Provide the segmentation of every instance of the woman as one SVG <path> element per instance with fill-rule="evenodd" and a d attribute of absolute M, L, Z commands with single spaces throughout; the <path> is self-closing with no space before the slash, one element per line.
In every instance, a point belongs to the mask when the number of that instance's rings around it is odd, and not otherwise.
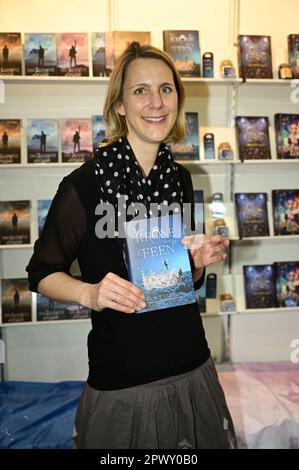
<path fill-rule="evenodd" d="M 75 425 L 74 447 L 81 448 L 226 448 L 234 446 L 234 433 L 232 423 L 210 354 L 196 303 L 140 314 L 135 314 L 145 306 L 143 291 L 129 281 L 117 224 L 117 217 L 122 215 L 119 210 L 119 198 L 124 197 L 125 209 L 138 201 L 144 203 L 150 217 L 150 203 L 164 204 L 179 203 L 193 203 L 193 191 L 190 173 L 182 166 L 174 162 L 166 143 L 179 141 L 185 136 L 184 113 L 184 90 L 171 58 L 162 51 L 151 46 L 141 46 L 135 42 L 120 57 L 110 78 L 104 111 L 108 139 L 97 151 L 92 161 L 86 163 L 63 180 L 53 201 L 40 239 L 36 242 L 34 253 L 28 268 L 31 289 L 61 302 L 76 302 L 92 309 L 92 329 L 88 337 L 89 375 L 78 408 Z M 225 259 L 228 242 L 216 236 L 198 246 L 195 237 L 190 235 L 183 240 L 189 250 L 195 289 L 202 285 L 205 266 Z M 99 230 L 99 214 L 106 203 L 118 210 L 112 236 L 105 236 L 104 230 Z M 69 275 L 70 264 L 78 257 L 83 281 L 76 280 Z"/>

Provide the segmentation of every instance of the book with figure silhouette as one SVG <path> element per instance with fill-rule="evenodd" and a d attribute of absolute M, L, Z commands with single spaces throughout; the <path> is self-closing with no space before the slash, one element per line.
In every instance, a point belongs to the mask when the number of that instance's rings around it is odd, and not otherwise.
<path fill-rule="evenodd" d="M 21 163 L 21 120 L 17 119 L 0 119 L 0 164 L 12 164 Z"/>
<path fill-rule="evenodd" d="M 24 55 L 25 61 L 25 71 L 26 75 L 37 75 L 54 76 L 57 72 L 57 56 L 56 37 L 55 33 L 25 33 Z"/>
<path fill-rule="evenodd" d="M 91 37 L 92 45 L 92 69 L 94 77 L 103 77 L 108 76 L 108 72 L 106 68 L 106 58 L 105 54 L 106 44 L 106 39 L 105 32 L 95 32 L 97 33 L 92 33 Z"/>
<path fill-rule="evenodd" d="M 57 68 L 59 76 L 89 76 L 89 64 L 88 41 L 88 37 L 87 33 L 57 33 L 57 46 L 58 66 Z"/>
<path fill-rule="evenodd" d="M 299 306 L 299 261 L 290 261 L 288 262 L 275 262 L 274 267 L 276 287 L 276 305 L 279 307 L 295 307 Z"/>
<path fill-rule="evenodd" d="M 0 32 L 0 51 L 2 52 L 0 56 L 0 75 L 22 75 L 22 53 L 21 32 Z"/>
<path fill-rule="evenodd" d="M 276 144 L 277 156 L 278 159 L 299 159 L 299 114 L 288 114 L 278 113 L 274 115 Z"/>
<path fill-rule="evenodd" d="M 0 201 L 0 245 L 22 245 L 31 243 L 30 228 L 30 201 Z"/>
<path fill-rule="evenodd" d="M 34 119 L 27 121 L 27 159 L 28 163 L 54 163 L 58 162 L 58 148 L 59 144 L 58 131 L 58 119 Z"/>
<path fill-rule="evenodd" d="M 188 304 L 196 302 L 192 275 L 188 251 L 181 241 L 184 236 L 183 226 L 180 213 L 168 216 L 154 217 L 140 220 L 134 219 L 125 223 L 125 247 L 124 256 L 128 269 L 130 281 L 139 287 L 144 293 L 147 306 L 136 313 L 141 313 Z"/>
<path fill-rule="evenodd" d="M 28 288 L 28 278 L 21 278 L 19 279 L 2 279 L 1 282 L 2 318 L 2 323 L 7 323 L 30 322 L 32 319 L 31 311 L 32 299 L 32 294 Z"/>
<path fill-rule="evenodd" d="M 61 142 L 62 162 L 82 162 L 90 160 L 92 157 L 93 148 L 92 141 L 92 120 L 87 118 L 82 119 L 76 118 L 61 119 Z"/>

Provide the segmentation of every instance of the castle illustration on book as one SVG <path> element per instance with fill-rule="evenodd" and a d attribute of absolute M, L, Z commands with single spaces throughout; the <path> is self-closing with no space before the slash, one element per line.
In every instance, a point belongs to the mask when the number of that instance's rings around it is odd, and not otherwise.
<path fill-rule="evenodd" d="M 180 213 L 173 215 L 138 220 L 134 219 L 125 223 L 126 240 L 124 256 L 127 264 L 130 280 L 144 292 L 147 307 L 137 312 L 142 313 L 192 303 L 196 301 L 188 252 L 181 240 L 184 236 Z"/>

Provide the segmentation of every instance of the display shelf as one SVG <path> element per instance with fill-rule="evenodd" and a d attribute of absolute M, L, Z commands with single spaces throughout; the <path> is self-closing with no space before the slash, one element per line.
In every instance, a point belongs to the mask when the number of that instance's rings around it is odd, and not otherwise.
<path fill-rule="evenodd" d="M 22 83 L 26 84 L 27 83 L 41 84 L 48 83 L 97 83 L 99 82 L 107 84 L 109 81 L 109 77 L 95 77 L 87 76 L 89 77 L 55 76 L 27 76 L 23 75 L 17 76 L 4 75 L 0 75 L 0 79 L 8 83 L 18 84 Z M 220 85 L 229 86 L 234 85 L 238 86 L 244 81 L 240 78 L 232 79 L 210 78 L 188 77 L 182 77 L 182 82 L 189 84 L 189 83 L 211 85 Z"/>
<path fill-rule="evenodd" d="M 49 324 L 53 325 L 58 324 L 71 324 L 86 323 L 90 323 L 92 319 L 88 318 L 90 319 L 79 319 L 73 320 L 75 319 L 65 320 L 57 320 L 41 321 L 21 322 L 4 323 L 0 323 L 0 327 L 2 328 L 6 327 L 25 326 L 32 326 Z"/>
<path fill-rule="evenodd" d="M 272 78 L 274 79 L 247 79 L 243 81 L 242 80 L 242 85 L 259 86 L 291 86 L 292 79 L 288 79 L 286 80 L 282 79 L 278 79 Z"/>
<path fill-rule="evenodd" d="M 34 163 L 30 164 L 26 163 L 14 164 L 6 164 L 0 165 L 0 170 L 3 169 L 19 169 L 24 170 L 22 169 L 43 168 L 58 168 L 77 167 L 81 166 L 84 162 L 69 162 L 61 163 L 63 162 L 60 162 L 56 163 Z"/>
<path fill-rule="evenodd" d="M 283 159 L 271 158 L 273 159 L 257 160 L 245 160 L 241 161 L 242 165 L 244 164 L 245 166 L 249 165 L 259 165 L 257 166 L 266 165 L 299 165 L 299 159 Z"/>
<path fill-rule="evenodd" d="M 0 245 L 0 250 L 4 250 L 9 249 L 7 250 L 14 249 L 29 248 L 33 248 L 34 244 L 22 244 L 18 245 Z"/>
<path fill-rule="evenodd" d="M 242 315 L 249 314 L 270 313 L 268 314 L 279 313 L 289 313 L 291 312 L 299 316 L 299 307 L 274 307 L 276 308 L 250 309 L 243 309 L 238 311 L 238 314 Z"/>
<path fill-rule="evenodd" d="M 299 235 L 289 235 L 279 236 L 271 235 L 271 236 L 251 237 L 245 237 L 241 238 L 237 237 L 231 238 L 229 239 L 238 242 L 258 241 L 270 241 L 275 240 L 279 241 L 286 240 L 299 240 Z"/>

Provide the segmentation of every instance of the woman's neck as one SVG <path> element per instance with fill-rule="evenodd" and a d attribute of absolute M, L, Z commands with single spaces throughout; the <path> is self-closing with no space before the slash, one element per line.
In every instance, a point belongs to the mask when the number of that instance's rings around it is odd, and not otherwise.
<path fill-rule="evenodd" d="M 159 143 L 155 144 L 147 144 L 149 145 L 143 143 L 139 145 L 134 142 L 131 142 L 130 138 L 128 138 L 128 141 L 140 166 L 141 169 L 144 176 L 147 177 L 155 163 L 158 151 L 160 145 Z"/>

